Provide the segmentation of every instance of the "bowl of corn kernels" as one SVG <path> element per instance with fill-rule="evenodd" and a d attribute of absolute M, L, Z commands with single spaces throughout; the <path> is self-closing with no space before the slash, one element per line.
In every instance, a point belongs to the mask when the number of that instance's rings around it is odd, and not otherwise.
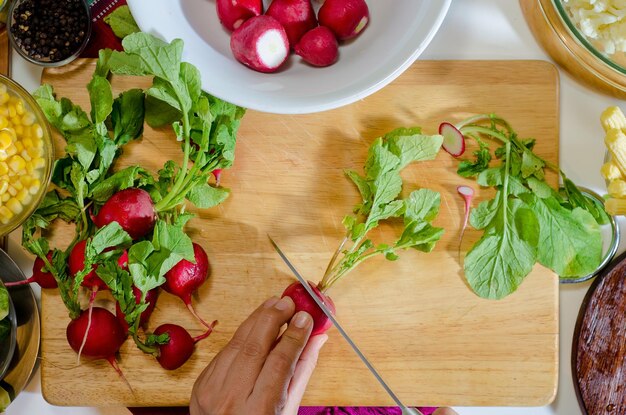
<path fill-rule="evenodd" d="M 50 130 L 45 117 L 38 105 L 29 93 L 12 80 L 0 75 L 0 235 L 6 235 L 22 224 L 33 212 L 45 195 L 51 176 L 54 154 Z"/>

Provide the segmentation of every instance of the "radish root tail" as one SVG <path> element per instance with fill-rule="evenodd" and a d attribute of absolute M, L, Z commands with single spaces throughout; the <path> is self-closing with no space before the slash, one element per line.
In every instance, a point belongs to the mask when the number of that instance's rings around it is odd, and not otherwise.
<path fill-rule="evenodd" d="M 126 384 L 129 389 L 134 396 L 136 394 L 135 393 L 130 383 L 126 377 L 125 376 L 118 364 L 114 356 L 112 356 L 106 359 L 113 368 Z"/>
<path fill-rule="evenodd" d="M 216 320 L 214 321 L 213 321 L 207 331 L 203 334 L 199 336 L 193 338 L 194 343 L 196 343 L 206 338 L 214 331 L 214 327 L 218 324 L 218 321 Z"/>
<path fill-rule="evenodd" d="M 83 349 L 86 343 L 89 331 L 91 326 L 92 318 L 93 305 L 95 301 L 98 290 L 98 286 L 94 286 L 92 290 L 89 301 L 88 321 L 81 345 L 78 352 L 77 359 L 77 365 L 80 365 L 80 358 L 82 354 Z"/>
<path fill-rule="evenodd" d="M 196 319 L 203 325 L 208 328 L 212 330 L 213 326 L 208 323 L 202 318 L 198 315 L 193 306 L 190 300 L 187 304 L 187 308 Z"/>
<path fill-rule="evenodd" d="M 32 277 L 25 280 L 15 281 L 9 282 L 5 282 L 4 285 L 6 287 L 12 287 L 26 285 L 32 282 L 34 282 L 33 281 Z"/>

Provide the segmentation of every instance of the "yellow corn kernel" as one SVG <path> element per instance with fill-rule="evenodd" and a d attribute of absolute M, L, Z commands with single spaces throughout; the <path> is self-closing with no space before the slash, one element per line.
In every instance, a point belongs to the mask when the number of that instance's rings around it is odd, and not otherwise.
<path fill-rule="evenodd" d="M 30 193 L 33 195 L 35 195 L 38 193 L 41 188 L 41 183 L 39 179 L 36 179 L 32 180 L 28 188 Z"/>
<path fill-rule="evenodd" d="M 31 126 L 35 121 L 35 116 L 34 114 L 30 112 L 26 112 L 22 117 L 21 120 L 21 124 L 24 126 Z"/>
<path fill-rule="evenodd" d="M 2 130 L 0 130 L 0 150 L 6 150 L 13 142 L 15 137 L 6 129 Z"/>
<path fill-rule="evenodd" d="M 9 185 L 8 188 L 7 192 L 9 195 L 13 197 L 17 195 L 17 190 L 11 185 Z"/>
<path fill-rule="evenodd" d="M 34 169 L 38 169 L 46 167 L 45 166 L 45 160 L 41 157 L 36 157 L 38 158 L 34 158 L 31 163 Z"/>
<path fill-rule="evenodd" d="M 626 129 L 626 118 L 620 108 L 616 106 L 612 106 L 604 110 L 600 117 L 601 123 L 606 133 L 611 129 Z"/>
<path fill-rule="evenodd" d="M 24 104 L 22 100 L 20 100 L 16 102 L 15 106 L 17 115 L 24 115 L 26 112 L 26 108 L 25 110 Z"/>
<path fill-rule="evenodd" d="M 13 217 L 14 215 L 14 213 L 6 206 L 1 206 L 0 209 L 0 217 L 6 218 L 9 219 Z"/>
<path fill-rule="evenodd" d="M 23 137 L 25 132 L 25 130 L 24 126 L 20 125 L 16 125 L 14 128 L 17 137 Z"/>
<path fill-rule="evenodd" d="M 3 129 L 8 127 L 9 125 L 9 120 L 4 116 L 0 115 L 0 129 Z"/>
<path fill-rule="evenodd" d="M 15 145 L 16 144 L 11 144 L 5 151 L 8 157 L 15 155 L 18 151 Z"/>
<path fill-rule="evenodd" d="M 29 154 L 27 150 L 25 148 L 20 154 L 23 159 L 27 162 L 30 162 L 32 158 Z"/>
<path fill-rule="evenodd" d="M 613 216 L 626 214 L 626 199 L 610 198 L 605 203 L 605 208 L 608 213 Z"/>
<path fill-rule="evenodd" d="M 18 192 L 16 199 L 23 205 L 29 205 L 32 200 L 32 195 L 30 194 L 28 189 L 23 189 Z"/>
<path fill-rule="evenodd" d="M 29 138 L 24 138 L 22 141 L 25 148 L 25 149 L 29 149 L 34 147 L 34 144 L 32 138 L 28 137 Z"/>
<path fill-rule="evenodd" d="M 24 189 L 24 186 L 19 179 L 19 177 L 15 177 L 15 179 L 10 181 L 10 185 L 14 188 L 19 192 L 20 190 Z"/>
<path fill-rule="evenodd" d="M 26 163 L 24 159 L 19 155 L 15 155 L 10 158 L 8 162 L 9 168 L 15 172 L 18 172 L 26 168 Z"/>
<path fill-rule="evenodd" d="M 605 139 L 605 143 L 607 148 L 613 157 L 613 161 L 617 166 L 622 173 L 622 174 L 626 175 L 626 136 L 621 130 L 617 129 L 610 129 L 607 133 Z"/>
<path fill-rule="evenodd" d="M 4 84 L 0 84 L 0 94 L 8 93 L 7 92 L 7 86 Z"/>
<path fill-rule="evenodd" d="M 32 175 L 35 171 L 35 169 L 32 163 L 33 162 L 26 164 L 26 170 L 27 174 Z"/>
<path fill-rule="evenodd" d="M 31 159 L 34 158 L 42 157 L 43 155 L 43 149 L 34 147 L 30 147 L 25 151 L 27 151 L 31 158 Z"/>
<path fill-rule="evenodd" d="M 1 200 L 4 204 L 5 203 L 9 200 L 10 200 L 11 196 L 8 192 L 6 192 L 0 196 L 0 202 Z"/>
<path fill-rule="evenodd" d="M 8 156 L 8 155 L 5 150 L 0 150 L 0 161 L 3 162 L 7 160 Z"/>
<path fill-rule="evenodd" d="M 40 139 L 44 138 L 43 137 L 43 129 L 40 124 L 36 123 L 31 127 L 33 137 Z M 43 143 L 42 141 L 41 146 Z"/>
<path fill-rule="evenodd" d="M 626 197 L 626 181 L 619 179 L 615 179 L 617 180 L 612 180 L 609 184 L 607 189 L 609 194 L 613 197 L 619 198 L 622 197 Z"/>
<path fill-rule="evenodd" d="M 22 141 L 18 140 L 14 143 L 18 153 L 22 152 L 25 149 L 23 144 Z"/>
<path fill-rule="evenodd" d="M 33 179 L 33 177 L 31 175 L 27 174 L 19 177 L 19 181 L 26 187 L 28 187 L 32 181 Z"/>
<path fill-rule="evenodd" d="M 23 206 L 15 197 L 10 199 L 10 200 L 6 202 L 6 207 L 7 207 L 15 214 L 17 214 L 21 213 L 23 209 Z"/>
<path fill-rule="evenodd" d="M 8 114 L 9 118 L 14 118 L 18 115 L 16 110 L 15 105 L 9 104 L 8 107 Z"/>
<path fill-rule="evenodd" d="M 4 195 L 7 191 L 9 186 L 9 184 L 7 181 L 3 180 L 1 181 L 0 182 L 0 195 Z"/>
<path fill-rule="evenodd" d="M 10 97 L 8 93 L 7 92 L 3 92 L 5 93 L 0 94 L 0 105 L 4 105 L 5 104 L 9 101 Z"/>
<path fill-rule="evenodd" d="M 7 175 L 9 171 L 7 163 L 3 161 L 0 161 L 0 176 L 5 176 Z"/>
<path fill-rule="evenodd" d="M 613 180 L 623 178 L 622 174 L 618 167 L 614 162 L 610 161 L 606 163 L 601 167 L 601 175 L 607 180 Z"/>

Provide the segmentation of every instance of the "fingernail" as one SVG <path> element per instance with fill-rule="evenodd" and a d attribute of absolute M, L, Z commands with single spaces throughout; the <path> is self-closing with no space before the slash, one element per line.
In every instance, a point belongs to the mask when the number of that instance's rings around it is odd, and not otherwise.
<path fill-rule="evenodd" d="M 308 326 L 308 325 L 312 323 L 312 319 L 310 315 L 307 313 L 303 311 L 297 313 L 294 317 L 293 322 L 296 327 L 300 328 L 304 328 Z"/>
<path fill-rule="evenodd" d="M 275 296 L 274 296 L 265 301 L 266 302 L 262 305 L 266 308 L 270 308 L 274 306 L 279 300 L 279 298 Z"/>
<path fill-rule="evenodd" d="M 281 310 L 286 310 L 293 306 L 293 300 L 289 297 L 282 297 L 274 306 L 276 309 Z"/>

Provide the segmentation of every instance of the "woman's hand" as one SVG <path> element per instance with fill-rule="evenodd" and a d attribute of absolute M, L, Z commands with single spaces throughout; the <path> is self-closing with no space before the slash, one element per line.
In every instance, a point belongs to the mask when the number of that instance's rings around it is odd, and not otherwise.
<path fill-rule="evenodd" d="M 277 415 L 296 415 L 307 384 L 315 368 L 320 349 L 328 338 L 325 334 L 311 338 L 312 317 L 303 311 L 294 315 L 295 303 L 288 297 L 282 298 L 272 297 L 254 311 L 240 327 L 227 345 L 212 361 L 196 381 L 193 389 L 190 406 L 190 415 L 238 415 L 242 414 Z M 288 327 L 278 340 L 282 326 L 289 322 Z"/>

